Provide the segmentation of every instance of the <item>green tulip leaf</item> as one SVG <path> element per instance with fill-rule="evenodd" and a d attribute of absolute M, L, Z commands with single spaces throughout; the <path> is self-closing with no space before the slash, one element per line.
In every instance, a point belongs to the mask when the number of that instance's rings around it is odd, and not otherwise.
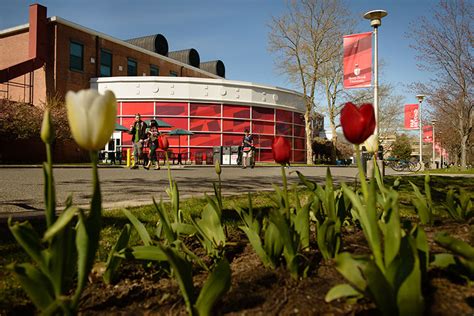
<path fill-rule="evenodd" d="M 355 289 L 362 293 L 365 292 L 367 286 L 367 282 L 362 273 L 366 266 L 368 262 L 366 258 L 354 258 L 350 253 L 346 252 L 340 252 L 336 257 L 336 267 L 339 272 L 346 278 Z"/>
<path fill-rule="evenodd" d="M 118 269 L 122 259 L 115 256 L 115 253 L 118 252 L 127 247 L 130 238 L 131 232 L 131 228 L 130 224 L 126 224 L 123 228 L 115 244 L 109 253 L 108 259 L 106 263 L 106 269 L 103 276 L 103 279 L 106 284 L 111 284 L 116 282 Z"/>
<path fill-rule="evenodd" d="M 135 228 L 144 244 L 144 245 L 148 246 L 152 244 L 152 241 L 150 236 L 146 228 L 131 212 L 126 209 L 121 209 L 124 214 L 129 220 Z"/>
<path fill-rule="evenodd" d="M 214 269 L 213 269 L 200 292 L 195 305 L 198 314 L 204 316 L 208 315 L 212 315 L 212 310 L 217 301 L 230 289 L 231 283 L 231 271 L 229 263 L 226 259 L 223 259 L 217 263 Z"/>
<path fill-rule="evenodd" d="M 75 217 L 78 211 L 78 207 L 71 207 L 64 210 L 54 223 L 54 224 L 50 226 L 44 234 L 43 237 L 43 241 L 47 241 L 49 240 L 64 229 Z"/>
<path fill-rule="evenodd" d="M 10 217 L 8 221 L 9 228 L 16 240 L 33 260 L 36 262 L 43 273 L 46 273 L 47 269 L 45 259 L 42 253 L 43 247 L 39 236 L 33 228 L 29 222 L 17 223 L 19 222 L 12 223 L 12 218 Z"/>
<path fill-rule="evenodd" d="M 360 298 L 364 295 L 360 292 L 350 285 L 348 284 L 340 284 L 335 286 L 329 290 L 325 297 L 325 301 L 329 303 L 330 302 L 341 298 L 352 297 Z"/>
<path fill-rule="evenodd" d="M 52 285 L 47 277 L 39 270 L 31 264 L 27 263 L 21 264 L 12 264 L 7 267 L 14 272 L 28 296 L 36 307 L 41 310 L 45 309 L 54 302 L 54 291 Z"/>
<path fill-rule="evenodd" d="M 152 246 L 136 246 L 131 248 L 127 248 L 123 249 L 114 255 L 120 258 L 127 259 L 133 259 L 151 261 L 156 261 L 160 262 L 168 260 L 167 258 L 162 249 L 162 248 L 156 246 Z"/>

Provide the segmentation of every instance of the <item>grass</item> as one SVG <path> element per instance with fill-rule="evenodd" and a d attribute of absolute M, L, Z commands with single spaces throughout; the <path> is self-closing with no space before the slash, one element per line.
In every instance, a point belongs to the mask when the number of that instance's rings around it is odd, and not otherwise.
<path fill-rule="evenodd" d="M 17 245 L 5 224 L 0 226 L 0 268 L 0 310 L 8 310 L 8 305 L 12 302 L 21 304 L 29 302 L 19 284 L 5 267 L 12 262 L 29 262 L 30 260 L 19 245 Z M 122 228 L 128 221 L 120 209 L 103 211 L 103 228 L 101 234 L 101 243 L 98 255 L 98 261 L 105 261 L 109 252 Z M 437 208 L 441 209 L 447 193 L 450 188 L 462 188 L 469 192 L 474 192 L 474 177 L 446 177 L 432 175 L 431 180 L 431 188 L 433 201 Z M 400 183 L 398 190 L 400 197 L 400 207 L 401 217 L 416 217 L 411 201 L 414 196 L 410 181 L 417 185 L 421 192 L 424 192 L 424 176 L 418 175 L 399 177 Z M 235 211 L 237 207 L 248 208 L 248 195 L 243 195 L 223 197 L 223 222 L 232 226 L 238 226 L 238 217 Z M 153 232 L 159 219 L 154 205 L 128 208 L 139 220 L 143 222 L 149 231 Z M 206 198 L 191 198 L 180 201 L 180 208 L 183 212 L 185 221 L 194 216 L 199 215 L 206 203 Z M 252 204 L 255 209 L 270 209 L 274 204 L 272 197 L 274 193 L 270 191 L 262 191 L 251 194 Z M 305 188 L 299 187 L 298 192 L 301 200 L 308 199 L 309 193 Z M 32 224 L 41 234 L 44 229 L 44 222 L 35 220 Z M 387 186 L 391 186 L 397 177 L 387 176 L 384 180 Z M 293 189 L 289 189 L 291 204 L 294 205 L 295 194 Z M 131 240 L 131 244 L 138 243 L 140 238 L 134 233 Z M 169 203 L 165 203 L 165 208 L 170 209 Z"/>

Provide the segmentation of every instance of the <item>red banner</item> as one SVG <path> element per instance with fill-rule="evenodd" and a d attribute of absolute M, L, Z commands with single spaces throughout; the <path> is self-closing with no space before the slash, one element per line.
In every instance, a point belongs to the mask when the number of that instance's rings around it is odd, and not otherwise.
<path fill-rule="evenodd" d="M 405 129 L 419 129 L 419 115 L 418 104 L 407 104 L 404 111 L 405 115 L 404 124 Z"/>
<path fill-rule="evenodd" d="M 369 87 L 371 86 L 372 72 L 372 32 L 368 32 L 366 33 L 355 34 L 343 36 L 343 41 L 344 55 L 343 59 L 344 69 L 344 79 L 343 84 L 345 89 L 356 88 Z"/>
<path fill-rule="evenodd" d="M 430 125 L 426 125 L 428 126 L 423 126 L 423 142 L 430 143 L 434 142 L 433 141 L 433 127 Z"/>

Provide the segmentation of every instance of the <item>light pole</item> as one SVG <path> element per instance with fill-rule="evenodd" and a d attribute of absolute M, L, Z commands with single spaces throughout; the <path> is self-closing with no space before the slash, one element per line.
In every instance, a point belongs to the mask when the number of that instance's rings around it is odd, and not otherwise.
<path fill-rule="evenodd" d="M 373 10 L 365 13 L 363 18 L 370 20 L 370 24 L 374 29 L 374 108 L 375 112 L 376 128 L 374 132 L 378 140 L 379 129 L 378 110 L 378 28 L 381 24 L 381 19 L 386 16 L 387 16 L 387 12 L 384 10 Z"/>
<path fill-rule="evenodd" d="M 377 152 L 380 148 L 379 147 L 380 143 L 379 136 L 379 127 L 378 94 L 378 28 L 381 24 L 381 19 L 386 16 L 387 16 L 387 12 L 384 10 L 372 10 L 365 13 L 363 17 L 366 19 L 370 20 L 370 24 L 374 29 L 374 107 L 376 127 L 374 133 L 377 144 Z M 383 176 L 385 174 L 384 170 L 383 157 L 378 157 L 378 152 L 377 153 L 377 164 L 380 171 Z"/>
<path fill-rule="evenodd" d="M 437 169 L 436 164 L 435 157 L 436 159 L 435 150 L 435 124 L 437 121 L 438 120 L 434 119 L 432 121 L 432 156 L 432 169 Z"/>
<path fill-rule="evenodd" d="M 422 152 L 423 148 L 423 136 L 422 125 L 423 127 L 422 118 L 422 103 L 425 97 L 425 95 L 420 94 L 415 97 L 418 99 L 419 105 L 418 111 L 419 119 L 419 163 L 421 164 L 421 168 L 420 170 L 424 171 L 423 156 Z"/>

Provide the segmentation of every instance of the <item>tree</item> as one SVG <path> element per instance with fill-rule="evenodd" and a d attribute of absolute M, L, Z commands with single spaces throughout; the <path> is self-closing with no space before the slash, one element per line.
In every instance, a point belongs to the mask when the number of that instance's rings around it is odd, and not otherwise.
<path fill-rule="evenodd" d="M 469 142 L 472 138 L 474 110 L 473 105 L 473 95 L 474 65 L 472 55 L 472 51 L 474 43 L 472 27 L 474 7 L 472 2 L 463 0 L 453 1 L 442 0 L 434 10 L 434 14 L 431 18 L 421 17 L 412 26 L 412 32 L 408 35 L 414 39 L 414 44 L 410 46 L 418 52 L 419 68 L 433 73 L 433 79 L 426 83 L 418 83 L 414 85 L 418 93 L 426 94 L 428 103 L 433 107 L 432 115 L 439 120 L 440 125 L 447 124 L 446 129 L 456 133 L 459 144 L 459 156 L 462 169 L 466 169 L 467 161 L 467 153 L 471 146 Z"/>
<path fill-rule="evenodd" d="M 396 157 L 400 159 L 408 160 L 411 156 L 412 149 L 411 146 L 411 142 L 409 138 L 406 134 L 402 134 L 402 135 L 397 136 L 395 141 L 393 142 L 391 150 L 392 156 Z"/>
<path fill-rule="evenodd" d="M 317 0 L 305 0 L 295 1 L 288 1 L 288 12 L 280 17 L 273 17 L 270 24 L 269 43 L 269 51 L 277 55 L 276 64 L 279 71 L 288 77 L 289 81 L 299 87 L 304 95 L 305 107 L 305 126 L 307 157 L 307 163 L 312 164 L 313 153 L 312 146 L 312 137 L 311 114 L 314 107 L 317 84 L 322 71 L 322 67 L 340 53 L 341 46 L 334 43 L 340 43 L 342 38 L 341 26 L 346 24 L 350 14 L 340 0 L 331 1 Z"/>

